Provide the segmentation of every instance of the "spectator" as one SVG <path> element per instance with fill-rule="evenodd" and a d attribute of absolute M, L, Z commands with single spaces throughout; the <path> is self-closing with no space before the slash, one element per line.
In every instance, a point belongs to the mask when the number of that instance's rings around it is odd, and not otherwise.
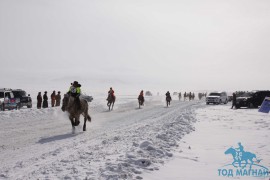
<path fill-rule="evenodd" d="M 39 91 L 37 98 L 37 109 L 41 109 L 42 101 L 41 91 L 40 93 Z"/>
<path fill-rule="evenodd" d="M 234 106 L 236 109 L 236 93 L 233 93 L 232 101 L 232 105 L 231 109 L 233 109 Z"/>
<path fill-rule="evenodd" d="M 51 106 L 54 107 L 55 106 L 56 96 L 55 98 L 56 95 L 54 90 L 53 93 L 51 95 Z"/>
<path fill-rule="evenodd" d="M 59 90 L 58 93 L 55 97 L 56 101 L 56 106 L 60 106 L 61 98 L 60 92 L 61 93 Z"/>
<path fill-rule="evenodd" d="M 47 91 L 45 91 L 43 97 L 43 103 L 42 107 L 44 108 L 48 108 L 48 102 Z"/>

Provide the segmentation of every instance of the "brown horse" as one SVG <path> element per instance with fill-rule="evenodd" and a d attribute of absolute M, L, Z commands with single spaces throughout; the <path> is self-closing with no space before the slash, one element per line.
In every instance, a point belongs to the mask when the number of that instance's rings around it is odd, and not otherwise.
<path fill-rule="evenodd" d="M 144 103 L 144 97 L 140 95 L 139 95 L 138 100 L 139 106 L 139 110 L 140 108 Z"/>
<path fill-rule="evenodd" d="M 112 95 L 109 95 L 107 99 L 108 103 L 107 101 L 107 106 L 109 107 L 109 111 L 112 110 L 113 110 L 114 102 L 115 104 L 116 97 Z"/>
<path fill-rule="evenodd" d="M 78 107 L 78 105 L 75 101 L 75 98 L 66 94 L 65 93 L 62 103 L 62 108 L 61 108 L 63 112 L 67 111 L 69 114 L 69 119 L 70 119 L 73 131 L 74 133 L 75 127 L 76 126 L 78 126 L 80 122 L 80 115 L 82 115 L 84 116 L 84 120 L 83 131 L 86 131 L 86 122 L 87 120 L 91 122 L 91 118 L 88 113 L 88 104 L 86 100 L 82 99 L 80 99 L 80 106 L 82 107 Z"/>

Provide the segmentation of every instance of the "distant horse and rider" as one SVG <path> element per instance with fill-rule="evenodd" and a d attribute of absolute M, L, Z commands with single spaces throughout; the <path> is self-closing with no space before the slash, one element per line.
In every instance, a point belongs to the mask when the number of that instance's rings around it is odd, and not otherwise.
<path fill-rule="evenodd" d="M 166 97 L 166 102 L 167 108 L 169 106 L 172 99 L 169 91 L 167 91 L 166 95 L 165 93 Z"/>
<path fill-rule="evenodd" d="M 144 104 L 144 98 L 143 91 L 142 89 L 138 97 L 139 108 L 140 110 L 141 106 L 145 105 Z"/>
<path fill-rule="evenodd" d="M 71 122 L 73 132 L 73 134 L 75 130 L 75 126 L 78 126 L 80 123 L 80 115 L 82 115 L 84 116 L 84 120 L 83 131 L 86 131 L 86 123 L 87 119 L 90 123 L 91 122 L 91 118 L 89 114 L 88 113 L 88 104 L 87 100 L 83 99 L 80 98 L 81 92 L 80 87 L 82 86 L 76 81 L 74 81 L 67 94 L 65 94 L 63 99 L 62 102 L 62 106 L 61 108 L 63 112 L 67 111 L 69 115 L 69 118 Z"/>
<path fill-rule="evenodd" d="M 108 101 L 107 104 L 108 108 L 109 106 L 109 111 L 112 110 L 113 110 L 114 105 L 116 98 L 114 94 L 114 91 L 111 86 L 110 89 L 108 92 L 108 96 L 106 100 Z"/>

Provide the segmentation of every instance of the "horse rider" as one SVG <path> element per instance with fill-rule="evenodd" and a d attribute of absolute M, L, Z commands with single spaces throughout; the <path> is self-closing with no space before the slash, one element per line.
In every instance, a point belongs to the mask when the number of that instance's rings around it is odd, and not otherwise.
<path fill-rule="evenodd" d="M 181 93 L 182 92 L 178 93 L 179 102 L 181 99 Z"/>
<path fill-rule="evenodd" d="M 141 105 L 144 105 L 144 96 L 143 91 L 142 89 L 138 97 L 139 98 L 137 99 L 142 101 Z"/>
<path fill-rule="evenodd" d="M 109 100 L 109 96 L 110 97 L 114 98 L 115 97 L 114 92 L 114 91 L 111 86 L 110 89 L 108 92 L 108 96 L 107 100 Z"/>
<path fill-rule="evenodd" d="M 171 100 L 171 96 L 169 91 L 167 91 L 166 95 L 165 93 L 166 97 L 166 101 L 168 99 L 170 102 Z"/>
<path fill-rule="evenodd" d="M 78 109 L 82 108 L 81 107 L 79 96 L 81 95 L 81 88 L 80 90 L 81 85 L 76 81 L 74 81 L 68 92 L 68 94 L 75 98 L 75 102 L 78 106 Z"/>

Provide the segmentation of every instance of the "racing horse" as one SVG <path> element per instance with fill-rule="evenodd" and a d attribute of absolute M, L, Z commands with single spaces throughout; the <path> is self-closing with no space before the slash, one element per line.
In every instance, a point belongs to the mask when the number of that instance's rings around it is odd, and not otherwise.
<path fill-rule="evenodd" d="M 171 96 L 166 96 L 166 100 L 167 108 L 170 104 L 171 98 Z"/>
<path fill-rule="evenodd" d="M 110 94 L 107 99 L 108 103 L 107 101 L 107 106 L 109 107 L 109 111 L 112 110 L 113 110 L 114 102 L 115 104 L 116 97 Z"/>
<path fill-rule="evenodd" d="M 142 105 L 143 107 L 144 101 L 144 97 L 141 95 L 138 96 L 139 110 Z"/>
<path fill-rule="evenodd" d="M 62 102 L 62 106 L 61 108 L 63 112 L 67 111 L 69 114 L 69 118 L 71 122 L 73 132 L 73 134 L 75 130 L 75 126 L 78 126 L 80 122 L 80 115 L 82 115 L 84 116 L 84 120 L 83 131 L 86 131 L 86 123 L 87 119 L 90 123 L 91 122 L 91 118 L 89 114 L 88 113 L 88 104 L 86 100 L 82 99 L 80 99 L 80 103 L 81 107 L 79 109 L 77 102 L 76 104 L 75 99 L 74 97 L 67 94 L 65 94 L 63 99 Z"/>

